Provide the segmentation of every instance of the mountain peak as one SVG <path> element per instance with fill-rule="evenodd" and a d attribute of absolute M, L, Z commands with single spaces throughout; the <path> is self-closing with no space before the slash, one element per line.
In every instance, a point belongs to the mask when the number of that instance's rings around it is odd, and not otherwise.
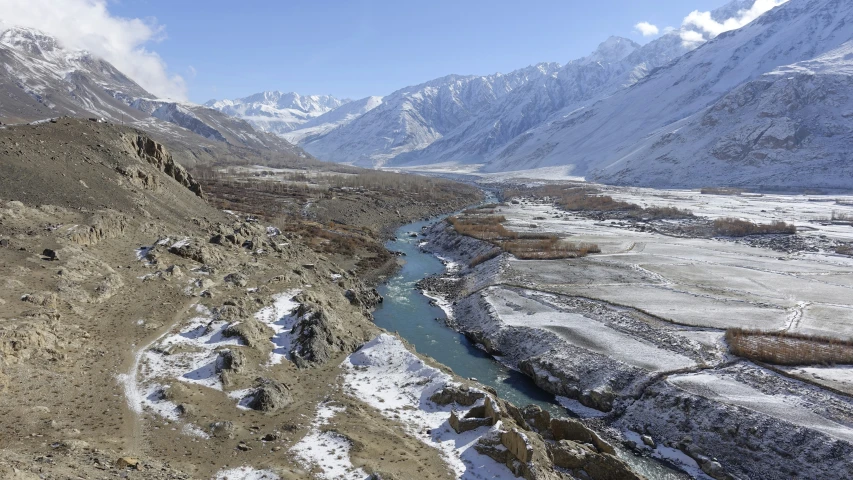
<path fill-rule="evenodd" d="M 36 29 L 25 27 L 14 26 L 4 31 L 0 35 L 0 44 L 22 51 L 29 55 L 41 55 L 52 52 L 60 47 L 56 38 Z"/>
<path fill-rule="evenodd" d="M 610 63 L 620 61 L 641 47 L 640 45 L 627 38 L 616 36 L 611 36 L 599 45 L 597 49 L 587 58 L 591 61 Z"/>

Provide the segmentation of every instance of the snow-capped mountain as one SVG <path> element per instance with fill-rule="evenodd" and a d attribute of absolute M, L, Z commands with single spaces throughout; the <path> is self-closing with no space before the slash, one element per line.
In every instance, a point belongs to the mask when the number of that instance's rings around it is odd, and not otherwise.
<path fill-rule="evenodd" d="M 622 163 L 601 173 L 601 179 L 614 183 L 627 183 L 654 186 L 683 186 L 732 185 L 776 187 L 815 187 L 850 188 L 853 183 L 853 164 L 850 160 L 850 149 L 853 139 L 853 40 L 816 58 L 780 67 L 732 90 L 711 106 L 644 140 L 640 148 Z"/>
<path fill-rule="evenodd" d="M 284 93 L 277 91 L 269 91 L 256 94 L 243 98 L 231 100 L 209 100 L 204 105 L 230 115 L 247 121 L 260 131 L 281 134 L 289 132 L 298 128 L 310 120 L 340 107 L 350 102 L 349 99 L 340 99 L 327 95 L 318 95 L 302 96 L 294 92 Z"/>
<path fill-rule="evenodd" d="M 519 145 L 534 128 L 549 120 L 565 115 L 636 83 L 656 68 L 662 67 L 702 43 L 706 35 L 689 24 L 642 47 L 626 38 L 612 37 L 604 42 L 590 55 L 567 64 L 545 63 L 512 72 L 487 76 L 449 76 L 420 85 L 403 89 L 386 97 L 382 106 L 348 123 L 322 133 L 287 135 L 288 140 L 299 142 L 307 151 L 324 159 L 370 166 L 389 165 L 418 165 L 442 163 L 482 163 L 491 160 L 499 151 Z M 459 82 L 483 86 L 484 91 L 494 91 L 479 98 L 484 101 L 473 106 L 467 104 L 463 96 L 452 90 L 462 88 Z M 752 4 L 753 0 L 736 0 L 711 14 L 716 21 L 723 21 Z M 490 84 L 501 79 L 513 79 L 495 90 Z M 692 33 L 693 42 L 685 42 L 681 36 L 686 32 Z M 447 88 L 450 95 L 435 94 L 442 88 Z M 454 109 L 464 112 L 460 115 L 443 111 Z M 548 150 L 547 145 L 539 154 Z"/>
<path fill-rule="evenodd" d="M 446 163 L 481 163 L 497 150 L 517 141 L 518 137 L 547 120 L 557 112 L 574 110 L 635 83 L 644 77 L 653 69 L 667 64 L 690 49 L 675 32 L 665 35 L 645 46 L 641 46 L 626 38 L 612 37 L 605 41 L 591 55 L 571 62 L 534 81 L 527 82 L 504 97 L 496 101 L 483 112 L 423 149 L 400 155 L 388 163 L 393 165 Z"/>
<path fill-rule="evenodd" d="M 382 104 L 383 97 L 375 96 L 371 96 L 362 99 L 349 102 L 337 108 L 305 122 L 297 129 L 282 135 L 287 140 L 295 144 L 303 142 L 328 132 L 333 129 L 347 124 Z"/>
<path fill-rule="evenodd" d="M 64 115 L 105 118 L 116 123 L 122 122 L 180 139 L 186 144 L 198 143 L 196 135 L 212 140 L 237 146 L 301 157 L 307 156 L 302 150 L 277 136 L 257 131 L 244 121 L 224 114 L 214 109 L 184 102 L 179 103 L 156 98 L 107 62 L 83 51 L 64 48 L 54 37 L 30 28 L 14 27 L 0 33 L 0 55 L 4 68 L 0 70 L 0 115 L 5 123 L 26 122 Z"/>
<path fill-rule="evenodd" d="M 779 145 L 792 150 L 807 145 L 817 149 L 823 137 L 805 133 L 817 131 L 814 125 L 798 124 L 806 117 L 788 116 L 784 122 L 778 113 L 794 106 L 786 95 L 798 91 L 791 83 L 786 91 L 777 74 L 764 78 L 763 74 L 778 71 L 802 71 L 800 67 L 779 68 L 813 59 L 836 49 L 853 37 L 853 3 L 845 0 L 790 0 L 742 28 L 722 34 L 664 68 L 656 70 L 632 87 L 621 90 L 596 104 L 551 121 L 532 130 L 522 139 L 497 153 L 486 166 L 486 171 L 506 171 L 558 165 L 570 165 L 574 174 L 609 182 L 667 185 L 731 183 L 743 174 L 744 160 L 749 161 L 749 155 L 738 157 L 738 147 L 750 154 L 750 142 L 755 141 L 765 166 L 782 170 L 762 174 L 778 178 L 785 165 L 772 163 L 775 157 L 806 161 L 807 156 L 761 151 Z M 843 105 L 849 89 L 827 91 L 815 90 L 812 94 L 840 95 L 830 101 Z M 846 78 L 838 64 L 852 61 L 843 56 L 835 62 L 819 62 Z M 766 89 L 763 95 L 748 101 L 751 89 L 760 90 L 771 78 L 776 87 Z M 761 144 L 761 130 L 751 131 L 762 124 L 772 134 Z M 765 184 L 759 171 L 749 181 Z M 722 139 L 709 151 L 704 150 L 714 138 Z M 841 114 L 833 120 L 852 126 Z M 797 178 L 785 183 L 808 182 L 808 178 Z M 713 164 L 700 161 L 712 157 L 718 160 Z M 799 115 L 806 115 L 810 108 L 804 106 Z M 768 104 L 755 106 L 759 99 Z"/>
<path fill-rule="evenodd" d="M 560 68 L 559 64 L 541 64 L 505 74 L 498 74 L 487 76 L 471 76 L 451 75 L 399 90 L 383 98 L 381 104 L 349 122 L 322 135 L 305 138 L 300 145 L 314 155 L 327 160 L 370 166 L 381 166 L 389 159 L 406 152 L 423 148 L 484 111 L 497 99 L 505 96 L 526 82 L 547 77 Z"/>

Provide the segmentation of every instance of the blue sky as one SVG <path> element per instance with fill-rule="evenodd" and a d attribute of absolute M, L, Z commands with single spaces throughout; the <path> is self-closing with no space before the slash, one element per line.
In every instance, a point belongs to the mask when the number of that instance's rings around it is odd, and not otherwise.
<path fill-rule="evenodd" d="M 372 95 L 385 95 L 397 89 L 448 74 L 486 74 L 509 71 L 543 61 L 564 62 L 586 55 L 610 35 L 621 35 L 643 43 L 655 37 L 644 37 L 633 28 L 641 20 L 661 27 L 676 26 L 693 10 L 709 10 L 725 4 L 727 0 L 529 0 L 523 3 L 504 0 L 436 0 L 427 2 L 376 0 L 331 1 L 315 0 L 245 1 L 117 0 L 106 3 L 110 15 L 128 18 L 142 18 L 163 28 L 160 40 L 144 45 L 164 59 L 170 73 L 184 77 L 190 101 L 203 102 L 212 98 L 233 98 L 271 89 L 356 98 Z"/>

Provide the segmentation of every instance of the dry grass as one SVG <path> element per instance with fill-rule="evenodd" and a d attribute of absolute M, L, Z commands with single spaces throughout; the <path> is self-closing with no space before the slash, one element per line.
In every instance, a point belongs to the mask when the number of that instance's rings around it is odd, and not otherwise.
<path fill-rule="evenodd" d="M 567 242 L 552 234 L 544 234 L 530 233 L 522 234 L 506 229 L 502 224 L 506 219 L 502 216 L 479 216 L 449 217 L 448 221 L 458 233 L 491 243 L 499 249 L 497 255 L 493 251 L 472 260 L 471 266 L 475 266 L 499 255 L 500 251 L 507 251 L 519 259 L 525 260 L 534 259 L 557 259 L 582 257 L 594 253 L 600 253 L 600 248 L 594 244 Z"/>
<path fill-rule="evenodd" d="M 724 236 L 739 237 L 750 235 L 779 234 L 795 234 L 797 231 L 796 226 L 782 221 L 774 221 L 769 224 L 757 224 L 750 221 L 734 218 L 720 218 L 715 220 L 713 226 L 715 234 Z"/>
<path fill-rule="evenodd" d="M 779 365 L 822 365 L 853 364 L 853 341 L 847 340 L 840 340 L 832 338 L 782 332 L 771 333 L 752 330 L 736 329 L 729 329 L 726 333 L 726 340 L 732 353 L 741 357 L 756 361 Z"/>
<path fill-rule="evenodd" d="M 499 248 L 495 248 L 484 254 L 478 256 L 473 259 L 469 262 L 469 266 L 472 268 L 494 258 L 498 257 L 503 251 Z"/>

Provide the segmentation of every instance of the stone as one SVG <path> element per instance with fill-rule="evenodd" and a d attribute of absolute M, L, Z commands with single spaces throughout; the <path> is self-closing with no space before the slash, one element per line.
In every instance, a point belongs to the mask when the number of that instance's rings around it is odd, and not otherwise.
<path fill-rule="evenodd" d="M 234 424 L 230 421 L 217 421 L 219 422 L 214 422 L 209 425 L 209 429 L 211 437 L 220 438 L 233 438 L 235 429 Z"/>
<path fill-rule="evenodd" d="M 9 240 L 7 239 L 0 239 L 0 247 L 7 248 L 9 247 Z"/>
<path fill-rule="evenodd" d="M 261 379 L 258 387 L 253 394 L 253 399 L 249 402 L 248 407 L 252 409 L 269 413 L 278 411 L 292 404 L 294 400 L 288 388 L 285 384 L 273 380 L 265 379 Z"/>
<path fill-rule="evenodd" d="M 120 457 L 116 462 L 116 466 L 121 469 L 130 468 L 138 469 L 140 463 L 138 459 L 133 457 Z"/>
<path fill-rule="evenodd" d="M 654 449 L 656 445 L 653 439 L 648 435 L 642 435 L 641 438 L 642 442 L 647 446 Z"/>
<path fill-rule="evenodd" d="M 46 259 L 50 261 L 54 261 L 58 260 L 57 252 L 51 249 L 44 249 L 42 253 L 42 254 Z"/>
<path fill-rule="evenodd" d="M 238 273 L 232 273 L 225 276 L 224 278 L 224 282 L 233 284 L 239 287 L 244 287 L 248 284 L 247 279 L 244 274 Z"/>

